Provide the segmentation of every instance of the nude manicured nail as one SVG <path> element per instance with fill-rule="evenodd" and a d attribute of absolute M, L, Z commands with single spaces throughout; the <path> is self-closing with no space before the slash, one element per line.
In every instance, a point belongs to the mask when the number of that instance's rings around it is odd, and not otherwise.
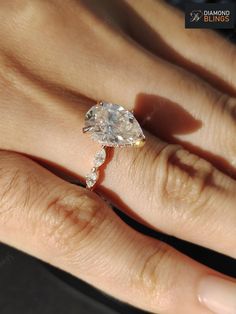
<path fill-rule="evenodd" d="M 212 276 L 208 276 L 203 278 L 200 282 L 199 286 L 198 295 L 199 301 L 204 305 L 210 310 L 217 314 L 236 314 L 236 283 L 223 279 L 219 277 Z"/>

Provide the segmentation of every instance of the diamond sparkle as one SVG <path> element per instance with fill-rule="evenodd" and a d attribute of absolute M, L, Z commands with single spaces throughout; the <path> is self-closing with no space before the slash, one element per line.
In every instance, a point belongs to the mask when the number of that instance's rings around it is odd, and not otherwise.
<path fill-rule="evenodd" d="M 93 168 L 90 173 L 86 175 L 86 185 L 88 188 L 92 188 L 96 183 L 98 178 L 98 173 L 96 168 Z"/>
<path fill-rule="evenodd" d="M 96 167 L 100 167 L 105 161 L 106 157 L 106 153 L 105 148 L 103 148 L 98 152 L 96 154 L 94 160 L 94 166 Z"/>
<path fill-rule="evenodd" d="M 132 113 L 128 111 L 121 106 L 117 104 L 102 102 L 92 107 L 87 113 L 85 117 L 85 131 L 91 133 L 92 139 L 102 144 L 103 145 L 112 147 L 119 146 L 119 147 L 126 146 L 131 146 L 141 142 L 145 139 L 145 137 L 139 124 Z"/>

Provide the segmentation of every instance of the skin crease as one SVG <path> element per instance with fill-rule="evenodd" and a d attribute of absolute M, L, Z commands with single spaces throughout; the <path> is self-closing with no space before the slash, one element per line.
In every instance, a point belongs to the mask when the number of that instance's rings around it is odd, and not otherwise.
<path fill-rule="evenodd" d="M 91 192 L 72 186 L 25 157 L 5 150 L 21 153 L 61 168 L 77 177 L 83 178 L 91 167 L 92 159 L 99 146 L 81 133 L 85 111 L 99 98 L 122 104 L 128 109 L 134 108 L 139 94 L 162 97 L 180 105 L 188 114 L 201 123 L 199 128 L 187 134 L 177 134 L 175 139 L 184 140 L 183 148 L 173 142 L 168 144 L 157 137 L 156 129 L 145 123 L 147 143 L 141 150 L 130 148 L 115 151 L 106 168 L 100 192 L 123 210 L 156 229 L 235 257 L 236 220 L 235 203 L 236 184 L 234 179 L 235 163 L 235 79 L 234 46 L 212 32 L 196 31 L 187 32 L 180 27 L 182 18 L 179 12 L 159 1 L 144 1 L 125 1 L 123 6 L 120 1 L 104 1 L 98 6 L 96 1 L 39 1 L 14 0 L 0 2 L 0 112 L 1 116 L 0 163 L 0 240 L 29 253 L 71 273 L 122 300 L 154 313 L 210 314 L 197 300 L 197 286 L 201 278 L 207 274 L 220 275 L 188 258 L 166 245 L 135 232 L 118 219 L 102 200 Z M 150 45 L 153 34 L 146 32 L 145 41 L 137 31 L 137 13 L 163 38 L 174 38 L 169 45 L 190 63 L 179 60 L 170 48 L 162 52 L 162 46 L 157 40 L 157 47 Z M 231 178 L 226 167 L 219 171 L 210 163 L 212 154 L 224 158 L 232 170 Z M 210 153 L 207 161 L 184 149 L 189 147 L 188 143 Z M 165 35 L 165 19 L 174 19 L 179 26 L 175 29 L 168 27 L 168 36 Z M 214 49 L 209 43 L 213 41 L 218 48 L 215 58 L 208 59 Z M 208 77 L 200 70 L 202 66 L 208 71 Z M 213 71 L 217 77 L 207 82 Z M 197 36 L 198 45 L 195 50 L 196 41 L 191 36 Z M 224 81 L 219 88 L 219 77 Z M 160 10 L 162 18 L 157 20 Z"/>

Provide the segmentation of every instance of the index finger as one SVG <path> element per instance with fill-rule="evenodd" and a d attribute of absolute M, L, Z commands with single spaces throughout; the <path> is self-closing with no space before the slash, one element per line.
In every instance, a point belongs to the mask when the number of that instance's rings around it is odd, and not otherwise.
<path fill-rule="evenodd" d="M 27 158 L 14 153 L 0 152 L 0 187 L 0 240 L 33 255 L 66 271 L 99 288 L 113 296 L 143 309 L 156 313 L 208 314 L 210 309 L 235 308 L 233 298 L 236 288 L 234 281 L 188 258 L 166 244 L 138 233 L 118 218 L 108 205 L 93 193 L 80 187 L 69 184 L 58 178 Z M 224 295 L 217 300 L 217 305 L 214 304 L 215 296 L 215 291 L 222 293 L 223 286 Z"/>

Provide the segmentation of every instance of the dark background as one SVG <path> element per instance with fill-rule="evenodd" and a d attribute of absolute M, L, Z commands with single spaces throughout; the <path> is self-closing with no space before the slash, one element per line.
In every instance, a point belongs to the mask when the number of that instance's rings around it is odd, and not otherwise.
<path fill-rule="evenodd" d="M 83 282 L 38 260 L 2 244 L 0 246 L 0 314 L 101 314 L 113 314 L 118 313 L 131 314 L 146 313 L 130 307 L 115 300 Z M 226 274 L 236 278 L 236 261 L 219 254 L 194 245 L 150 230 L 134 222 L 116 209 L 117 214 L 133 227 L 144 233 L 167 242 L 181 251 L 202 263 Z M 220 32 L 236 43 L 236 37 L 235 30 L 225 30 Z M 186 1 L 174 0 L 169 0 L 170 3 L 183 9 Z M 207 1 L 197 0 L 192 2 L 200 3 L 207 2 L 231 2 L 229 1 Z"/>

